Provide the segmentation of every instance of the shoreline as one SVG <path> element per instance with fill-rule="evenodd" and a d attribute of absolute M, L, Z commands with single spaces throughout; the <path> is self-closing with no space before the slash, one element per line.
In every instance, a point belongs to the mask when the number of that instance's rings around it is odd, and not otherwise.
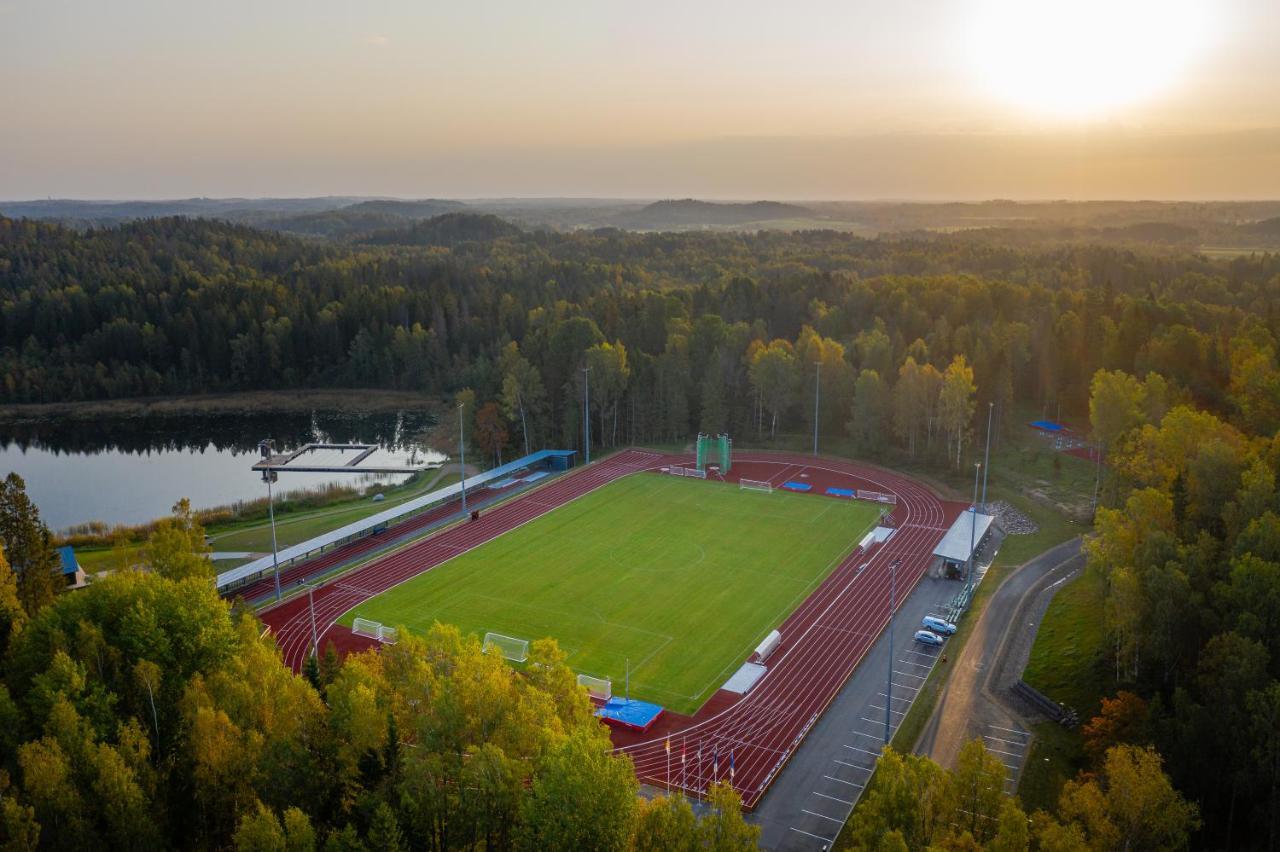
<path fill-rule="evenodd" d="M 317 409 L 382 413 L 403 410 L 437 410 L 441 405 L 439 397 L 414 392 L 376 389 L 352 389 L 335 388 L 285 391 L 252 391 L 182 396 L 150 397 L 58 403 L 32 403 L 0 405 L 0 423 L 40 422 L 55 418 L 78 420 L 90 420 L 102 417 L 143 417 L 192 416 L 208 414 L 303 413 Z"/>

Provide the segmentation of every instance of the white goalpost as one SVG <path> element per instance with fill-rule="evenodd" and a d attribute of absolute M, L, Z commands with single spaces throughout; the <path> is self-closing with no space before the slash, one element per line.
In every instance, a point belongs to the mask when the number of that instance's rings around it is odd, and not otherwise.
<path fill-rule="evenodd" d="M 357 635 L 379 640 L 383 627 L 381 623 L 366 618 L 356 617 L 352 624 L 352 632 Z"/>
<path fill-rule="evenodd" d="M 528 657 L 528 641 L 496 633 L 490 632 L 485 634 L 482 645 L 483 649 L 487 654 L 492 649 L 508 660 L 516 662 L 525 662 Z"/>
<path fill-rule="evenodd" d="M 671 475 L 704 479 L 708 478 L 707 477 L 706 471 L 695 468 L 689 468 L 676 466 L 672 466 L 668 471 Z"/>
<path fill-rule="evenodd" d="M 586 688 L 590 696 L 594 699 L 607 702 L 612 697 L 611 684 L 611 680 L 604 678 L 599 678 L 583 674 L 578 674 L 577 679 L 578 685 Z"/>
<path fill-rule="evenodd" d="M 395 627 L 381 626 L 379 629 L 379 641 L 388 644 L 395 644 L 398 639 L 398 634 Z"/>
<path fill-rule="evenodd" d="M 744 478 L 739 480 L 740 490 L 746 490 L 759 491 L 767 493 L 772 493 L 773 489 L 772 485 L 767 481 L 754 480 Z"/>

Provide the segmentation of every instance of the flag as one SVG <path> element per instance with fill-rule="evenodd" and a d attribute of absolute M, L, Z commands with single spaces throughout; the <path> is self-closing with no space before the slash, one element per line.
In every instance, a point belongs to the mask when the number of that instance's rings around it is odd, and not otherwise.
<path fill-rule="evenodd" d="M 667 737 L 664 744 L 665 751 L 669 755 L 671 750 L 671 746 L 669 737 Z"/>
<path fill-rule="evenodd" d="M 713 779 L 718 779 L 718 747 L 713 749 Z"/>
<path fill-rule="evenodd" d="M 680 754 L 681 764 L 684 765 L 685 761 L 686 744 L 684 740 L 682 740 L 681 752 Z"/>
<path fill-rule="evenodd" d="M 730 758 L 730 766 L 729 775 L 731 782 L 733 781 L 735 772 L 734 759 L 734 754 L 731 749 Z"/>

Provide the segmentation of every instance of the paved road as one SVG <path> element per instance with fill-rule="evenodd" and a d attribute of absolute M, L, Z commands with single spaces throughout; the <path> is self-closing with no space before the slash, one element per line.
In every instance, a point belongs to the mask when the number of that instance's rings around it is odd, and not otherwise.
<path fill-rule="evenodd" d="M 1010 770 L 1005 791 L 1013 792 L 1031 740 L 1025 720 L 998 697 L 1021 676 L 1039 620 L 1053 592 L 1083 565 L 1079 537 L 1053 548 L 1020 567 L 1005 578 L 988 603 L 958 660 L 915 750 L 946 767 L 953 767 L 963 743 L 979 736 Z"/>
<path fill-rule="evenodd" d="M 779 850 L 820 850 L 832 843 L 865 785 L 884 742 L 885 695 L 888 678 L 889 644 L 886 631 L 873 645 L 822 717 L 808 734 L 748 820 L 762 827 L 761 847 Z M 890 704 L 891 729 L 894 733 L 939 655 L 936 650 L 916 643 L 911 639 L 924 614 L 937 613 L 956 593 L 958 583 L 925 577 L 902 604 L 893 624 L 893 695 Z"/>

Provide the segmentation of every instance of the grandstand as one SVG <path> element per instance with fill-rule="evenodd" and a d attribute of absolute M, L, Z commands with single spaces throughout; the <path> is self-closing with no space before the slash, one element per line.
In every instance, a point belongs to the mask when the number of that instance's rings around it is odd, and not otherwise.
<path fill-rule="evenodd" d="M 426 509 L 459 498 L 464 490 L 472 491 L 484 486 L 507 487 L 522 480 L 511 475 L 521 471 L 533 471 L 526 479 L 533 480 L 549 471 L 568 470 L 576 450 L 542 450 L 496 468 L 467 478 L 464 483 L 455 483 L 295 545 L 281 549 L 276 556 L 281 570 L 294 561 L 307 558 L 327 548 L 346 543 L 356 538 L 381 532 L 393 524 Z M 270 574 L 273 568 L 273 556 L 269 554 L 218 574 L 216 587 L 220 593 L 226 593 Z"/>

